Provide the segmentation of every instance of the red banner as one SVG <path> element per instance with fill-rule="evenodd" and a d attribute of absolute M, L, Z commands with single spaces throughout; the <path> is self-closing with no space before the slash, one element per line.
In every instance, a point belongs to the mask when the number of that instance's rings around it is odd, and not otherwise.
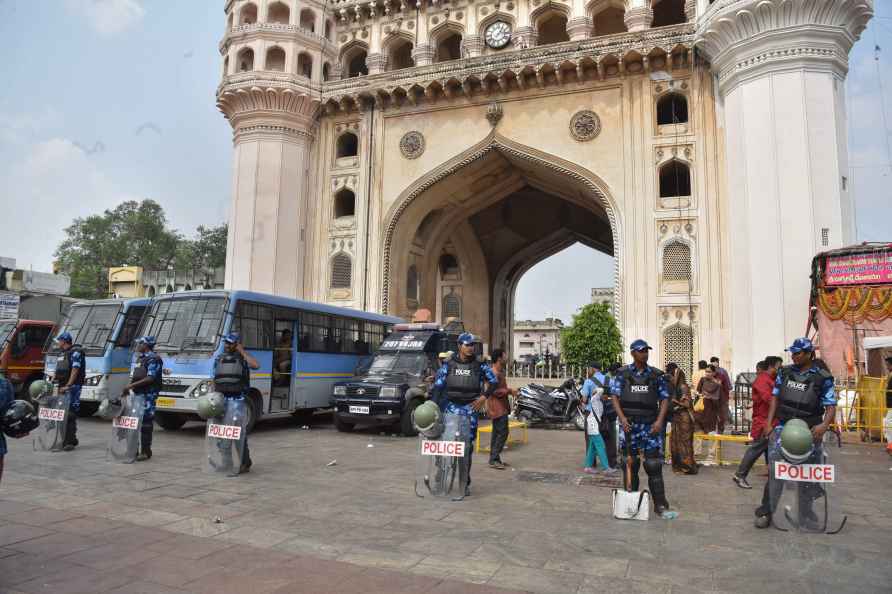
<path fill-rule="evenodd" d="M 880 251 L 873 253 L 828 257 L 824 281 L 827 286 L 873 284 L 881 284 L 892 283 L 892 251 Z"/>

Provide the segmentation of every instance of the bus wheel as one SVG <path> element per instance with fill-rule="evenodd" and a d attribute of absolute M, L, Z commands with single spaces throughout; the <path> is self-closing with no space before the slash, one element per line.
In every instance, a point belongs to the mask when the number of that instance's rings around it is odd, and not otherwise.
<path fill-rule="evenodd" d="M 154 421 L 166 431 L 175 431 L 180 429 L 187 421 L 187 416 L 179 414 L 164 412 L 157 412 L 156 411 Z"/>
<path fill-rule="evenodd" d="M 414 411 L 423 401 L 419 399 L 412 399 L 407 408 L 402 414 L 400 421 L 400 429 L 403 436 L 408 437 L 416 436 L 418 433 L 414 426 L 412 417 Z"/>
<path fill-rule="evenodd" d="M 81 401 L 79 409 L 77 416 L 81 418 L 90 417 L 94 415 L 98 410 L 99 406 L 99 402 L 87 402 Z"/>
<path fill-rule="evenodd" d="M 352 432 L 354 428 L 355 424 L 344 422 L 336 412 L 334 416 L 334 420 L 335 428 L 340 432 Z"/>

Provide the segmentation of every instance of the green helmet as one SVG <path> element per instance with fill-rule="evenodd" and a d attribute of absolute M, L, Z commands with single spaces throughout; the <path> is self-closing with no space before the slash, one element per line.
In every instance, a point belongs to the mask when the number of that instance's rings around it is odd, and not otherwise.
<path fill-rule="evenodd" d="M 43 396 L 51 394 L 53 387 L 51 383 L 45 380 L 36 380 L 29 385 L 29 394 L 32 399 L 38 399 Z"/>
<path fill-rule="evenodd" d="M 441 413 L 439 408 L 435 402 L 428 400 L 414 409 L 412 416 L 413 425 L 419 432 L 429 437 L 437 437 L 429 434 L 440 424 L 441 417 Z"/>
<path fill-rule="evenodd" d="M 222 416 L 225 410 L 225 401 L 223 395 L 218 392 L 211 392 L 199 398 L 197 404 L 197 413 L 201 418 L 205 420 Z"/>
<path fill-rule="evenodd" d="M 814 443 L 812 433 L 805 421 L 801 419 L 796 418 L 790 420 L 785 423 L 780 435 L 781 448 L 781 452 L 784 458 L 788 461 L 795 464 L 801 463 L 807 460 L 811 455 L 813 451 Z"/>
<path fill-rule="evenodd" d="M 98 412 L 101 418 L 109 420 L 120 415 L 123 410 L 123 406 L 121 400 L 112 401 L 108 399 L 103 399 L 99 405 Z"/>

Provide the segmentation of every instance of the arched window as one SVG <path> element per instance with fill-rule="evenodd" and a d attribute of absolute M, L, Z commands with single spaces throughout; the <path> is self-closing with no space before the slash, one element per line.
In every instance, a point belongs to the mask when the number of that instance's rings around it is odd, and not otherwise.
<path fill-rule="evenodd" d="M 453 32 L 440 39 L 437 43 L 435 58 L 435 62 L 441 62 L 453 60 L 461 58 L 461 51 L 462 35 L 456 32 Z"/>
<path fill-rule="evenodd" d="M 666 125 L 684 123 L 688 123 L 688 104 L 685 96 L 675 93 L 668 93 L 659 99 L 657 106 L 657 119 L 658 125 Z"/>
<path fill-rule="evenodd" d="M 243 72 L 254 70 L 254 53 L 252 48 L 243 48 L 237 55 L 238 71 Z"/>
<path fill-rule="evenodd" d="M 273 2 L 268 7 L 268 11 L 267 22 L 282 24 L 289 24 L 290 20 L 290 10 L 288 6 L 282 2 Z"/>
<path fill-rule="evenodd" d="M 462 318 L 462 308 L 461 297 L 453 292 L 443 297 L 443 315 L 444 321 L 449 318 Z"/>
<path fill-rule="evenodd" d="M 309 79 L 313 78 L 312 77 L 312 57 L 308 53 L 302 52 L 298 55 L 297 65 L 298 73 L 299 74 Z"/>
<path fill-rule="evenodd" d="M 407 68 L 414 66 L 414 60 L 412 56 L 413 44 L 405 39 L 400 39 L 390 44 L 388 51 L 388 70 L 397 70 Z"/>
<path fill-rule="evenodd" d="M 438 264 L 441 276 L 444 277 L 452 275 L 460 275 L 460 267 L 457 258 L 451 254 L 445 253 L 440 256 Z"/>
<path fill-rule="evenodd" d="M 335 289 L 349 289 L 352 285 L 352 260 L 349 255 L 342 252 L 337 254 L 332 258 L 331 271 L 330 288 Z"/>
<path fill-rule="evenodd" d="M 325 23 L 325 37 L 330 40 L 332 39 L 332 28 L 333 30 L 332 22 L 327 20 Z"/>
<path fill-rule="evenodd" d="M 146 293 L 146 296 L 151 297 L 155 296 L 156 292 L 156 290 L 154 286 L 149 286 Z"/>
<path fill-rule="evenodd" d="M 691 277 L 691 251 L 689 245 L 680 241 L 672 241 L 664 246 L 662 257 L 663 278 L 667 281 L 688 281 Z"/>
<path fill-rule="evenodd" d="M 323 66 L 322 71 L 322 80 L 327 82 L 330 78 L 330 64 L 326 62 Z"/>
<path fill-rule="evenodd" d="M 410 265 L 407 272 L 406 296 L 408 300 L 417 302 L 419 291 L 417 269 L 415 265 Z"/>
<path fill-rule="evenodd" d="M 614 6 L 609 6 L 593 15 L 593 22 L 594 36 L 608 35 L 618 33 L 627 32 L 627 27 L 624 20 L 625 14 L 624 9 Z"/>
<path fill-rule="evenodd" d="M 267 52 L 265 69 L 272 71 L 284 71 L 285 67 L 286 55 L 284 50 L 279 47 L 272 47 Z"/>
<path fill-rule="evenodd" d="M 687 17 L 685 13 L 685 0 L 661 0 L 653 6 L 653 12 L 654 16 L 652 24 L 653 28 L 680 24 L 687 21 Z"/>
<path fill-rule="evenodd" d="M 344 57 L 342 72 L 346 72 L 348 78 L 368 74 L 368 68 L 366 63 L 367 57 L 367 52 L 359 47 L 355 47 L 343 55 Z"/>
<path fill-rule="evenodd" d="M 300 11 L 300 28 L 310 32 L 315 32 L 315 28 L 316 18 L 315 12 L 310 9 L 306 8 Z"/>
<path fill-rule="evenodd" d="M 337 158 L 354 157 L 358 155 L 358 138 L 355 133 L 348 131 L 340 135 L 337 140 L 336 155 Z"/>
<path fill-rule="evenodd" d="M 337 219 L 345 217 L 353 217 L 355 214 L 355 196 L 354 192 L 346 188 L 343 188 L 335 194 L 334 200 L 333 211 L 334 217 Z"/>
<path fill-rule="evenodd" d="M 664 369 L 668 363 L 673 362 L 685 373 L 689 381 L 692 376 L 693 360 L 693 336 L 692 329 L 688 326 L 680 324 L 676 324 L 664 330 L 663 335 L 663 365 Z"/>
<path fill-rule="evenodd" d="M 257 4 L 249 3 L 243 6 L 239 14 L 239 25 L 253 24 L 257 22 L 258 14 Z"/>
<path fill-rule="evenodd" d="M 564 14 L 552 10 L 542 15 L 537 21 L 537 45 L 545 45 L 569 41 L 569 36 L 567 32 L 567 18 Z"/>
<path fill-rule="evenodd" d="M 673 160 L 663 166 L 660 170 L 659 176 L 660 194 L 660 198 L 688 196 L 691 196 L 691 186 L 690 171 L 688 165 L 679 161 Z"/>

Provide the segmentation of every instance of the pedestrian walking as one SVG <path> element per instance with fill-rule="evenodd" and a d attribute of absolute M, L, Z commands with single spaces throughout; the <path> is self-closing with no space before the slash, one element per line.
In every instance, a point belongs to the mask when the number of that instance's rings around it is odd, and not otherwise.
<path fill-rule="evenodd" d="M 586 378 L 583 383 L 580 393 L 586 419 L 591 415 L 593 399 L 601 399 L 606 388 L 607 382 L 606 376 L 601 371 L 600 363 L 592 362 L 585 368 Z M 589 445 L 589 432 L 584 430 L 584 446 L 583 451 L 588 451 Z M 600 423 L 601 414 L 599 414 L 598 418 Z"/>
<path fill-rule="evenodd" d="M 769 443 L 769 436 L 773 428 L 766 425 L 777 374 L 782 364 L 782 358 L 775 356 L 769 356 L 757 365 L 757 376 L 753 382 L 751 389 L 752 398 L 752 422 L 750 436 L 752 440 L 743 457 L 736 471 L 732 476 L 732 480 L 742 489 L 752 489 L 747 480 L 748 474 L 759 457 L 767 454 Z"/>
<path fill-rule="evenodd" d="M 721 367 L 719 358 L 715 356 L 710 358 L 710 362 L 715 368 L 716 376 L 721 385 L 720 398 L 718 404 L 718 433 L 723 435 L 726 431 L 730 420 L 730 412 L 729 408 L 730 398 L 730 394 L 733 388 L 730 376 L 727 370 Z"/>
<path fill-rule="evenodd" d="M 587 371 L 588 377 L 584 383 L 582 393 L 585 400 L 586 420 L 585 432 L 586 436 L 586 450 L 583 471 L 589 474 L 597 474 L 598 470 L 595 466 L 596 459 L 601 472 L 606 475 L 614 474 L 618 471 L 610 465 L 606 452 L 606 445 L 600 432 L 604 410 L 603 396 L 606 386 L 606 376 L 601 372 L 599 363 L 593 361 Z"/>
<path fill-rule="evenodd" d="M 163 361 L 154 351 L 156 340 L 154 336 L 143 336 L 136 340 L 138 356 L 137 365 L 131 378 L 131 382 L 123 388 L 122 398 L 126 397 L 131 390 L 135 393 L 143 396 L 145 404 L 140 433 L 140 451 L 136 458 L 137 461 L 144 461 L 152 458 L 153 424 L 157 397 L 162 387 Z"/>
<path fill-rule="evenodd" d="M 62 353 L 57 360 L 54 376 L 54 381 L 58 388 L 58 395 L 68 394 L 69 398 L 68 410 L 69 414 L 63 443 L 63 451 L 73 451 L 79 444 L 77 437 L 77 418 L 80 407 L 80 400 L 81 390 L 85 375 L 85 355 L 83 350 L 80 346 L 73 343 L 73 337 L 69 332 L 65 331 L 55 338 Z"/>
<path fill-rule="evenodd" d="M 620 445 L 626 458 L 623 462 L 624 482 L 633 491 L 638 491 L 639 482 L 640 452 L 644 453 L 644 467 L 648 477 L 650 493 L 653 498 L 655 513 L 660 515 L 669 509 L 662 472 L 662 428 L 668 413 L 669 391 L 664 372 L 648 365 L 650 346 L 643 340 L 637 339 L 630 346 L 633 363 L 621 369 L 610 385 L 614 405 L 624 431 L 620 436 Z"/>
<path fill-rule="evenodd" d="M 502 349 L 493 349 L 492 354 L 492 370 L 498 378 L 498 385 L 486 401 L 486 411 L 492 422 L 492 427 L 489 462 L 490 468 L 504 470 L 507 465 L 501 458 L 501 453 L 509 437 L 509 415 L 510 409 L 509 396 L 516 395 L 517 391 L 508 387 L 506 377 L 507 353 Z"/>
<path fill-rule="evenodd" d="M 717 370 L 714 365 L 710 365 L 706 368 L 704 376 L 700 380 L 695 390 L 702 396 L 704 411 L 698 416 L 701 429 L 704 433 L 714 433 L 718 424 L 719 410 L 719 405 L 721 397 L 721 384 L 717 377 Z"/>
<path fill-rule="evenodd" d="M 669 380 L 670 394 L 672 398 L 670 411 L 672 428 L 670 448 L 673 472 L 681 474 L 698 474 L 699 468 L 694 456 L 694 421 L 692 413 L 692 401 L 690 391 L 684 372 L 674 363 L 669 363 L 666 369 Z"/>
<path fill-rule="evenodd" d="M 608 462 L 610 468 L 617 468 L 618 424 L 618 417 L 612 401 L 610 389 L 613 380 L 623 365 L 615 362 L 608 367 L 607 373 L 605 379 L 605 384 L 606 388 L 603 395 L 604 409 L 604 414 L 600 429 L 600 433 L 605 442 Z"/>

